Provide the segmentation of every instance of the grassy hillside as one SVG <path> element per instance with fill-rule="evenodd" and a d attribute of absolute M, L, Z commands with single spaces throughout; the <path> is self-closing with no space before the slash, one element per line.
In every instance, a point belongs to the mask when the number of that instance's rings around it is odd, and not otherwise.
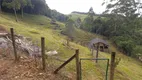
<path fill-rule="evenodd" d="M 16 34 L 20 34 L 25 36 L 28 37 L 32 38 L 33 42 L 38 41 L 40 45 L 40 37 L 42 37 L 42 36 L 46 38 L 46 49 L 47 51 L 52 50 L 56 50 L 60 53 L 55 57 L 65 60 L 72 56 L 74 53 L 74 49 L 71 48 L 79 48 L 80 52 L 80 57 L 83 58 L 92 58 L 91 54 L 88 48 L 85 47 L 80 45 L 78 42 L 87 42 L 92 39 L 90 38 L 94 38 L 97 36 L 94 34 L 88 33 L 81 30 L 77 30 L 76 41 L 78 44 L 71 42 L 70 47 L 64 46 L 64 45 L 66 42 L 66 36 L 60 34 L 60 31 L 64 28 L 64 24 L 59 22 L 57 23 L 60 25 L 60 29 L 55 30 L 54 27 L 56 26 L 50 24 L 50 19 L 44 16 L 38 15 L 30 15 L 26 14 L 24 18 L 22 20 L 19 15 L 19 20 L 18 24 L 15 20 L 14 16 L 11 14 L 6 13 L 2 13 L 1 15 L 0 13 L 0 26 L 4 27 L 5 28 L 9 31 L 10 28 L 13 27 L 16 33 Z M 119 64 L 116 69 L 115 76 L 115 80 L 142 80 L 142 63 L 141 63 L 136 60 L 131 58 L 124 55 L 115 48 L 110 41 L 111 46 L 110 50 L 113 51 L 115 51 L 117 53 L 116 58 L 121 58 L 121 60 Z M 103 80 L 105 76 L 105 70 L 106 62 L 104 61 L 99 61 L 99 63 L 97 64 L 93 62 L 95 61 L 83 61 L 82 66 L 82 72 L 83 80 L 95 80 L 93 79 L 99 80 Z M 74 77 L 73 78 L 73 80 L 75 80 L 75 62 L 73 61 L 60 71 L 60 73 L 62 73 L 65 75 Z M 48 64 L 53 66 L 53 69 L 56 69 L 62 62 L 52 57 L 48 57 L 47 60 L 47 62 Z M 110 58 L 110 54 L 109 53 L 105 53 L 101 52 L 100 53 L 99 57 L 104 58 Z M 83 19 L 86 16 L 82 16 Z"/>
<path fill-rule="evenodd" d="M 72 17 L 70 18 L 75 21 L 76 20 L 79 18 L 83 21 L 88 15 L 86 14 L 80 14 L 76 13 L 72 13 L 68 16 Z M 99 16 L 95 15 L 94 18 L 97 18 Z"/>
<path fill-rule="evenodd" d="M 79 18 L 82 20 L 84 20 L 85 17 L 86 19 L 87 15 L 83 14 L 71 13 L 70 15 L 73 20 L 77 20 Z"/>

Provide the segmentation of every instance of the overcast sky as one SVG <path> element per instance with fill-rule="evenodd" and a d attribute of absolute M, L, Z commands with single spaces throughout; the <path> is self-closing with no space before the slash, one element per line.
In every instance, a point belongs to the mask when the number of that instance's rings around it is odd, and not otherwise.
<path fill-rule="evenodd" d="M 66 14 L 69 14 L 73 11 L 88 12 L 90 7 L 93 7 L 95 13 L 101 13 L 105 10 L 105 6 L 101 6 L 101 4 L 102 4 L 104 0 L 46 0 L 46 2 L 51 9 L 55 9 L 59 12 Z"/>

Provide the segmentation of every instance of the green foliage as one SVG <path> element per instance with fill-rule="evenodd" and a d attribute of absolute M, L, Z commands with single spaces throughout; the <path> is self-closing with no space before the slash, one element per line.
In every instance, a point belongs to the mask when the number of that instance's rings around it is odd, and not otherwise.
<path fill-rule="evenodd" d="M 133 55 L 131 56 L 138 58 L 138 57 L 142 57 L 142 46 L 141 45 L 137 45 L 134 49 L 133 51 Z M 135 54 L 135 55 L 134 56 L 134 54 Z"/>
<path fill-rule="evenodd" d="M 106 9 L 105 13 L 102 18 L 101 16 L 95 19 L 94 20 L 93 14 L 88 13 L 88 15 L 84 20 L 82 24 L 81 28 L 88 31 L 93 32 L 97 34 L 103 35 L 107 37 L 110 39 L 115 43 L 119 50 L 120 50 L 124 53 L 129 56 L 135 56 L 138 54 L 133 52 L 136 49 L 135 46 L 140 45 L 142 48 L 142 39 L 141 41 L 142 35 L 140 30 L 142 30 L 142 26 L 141 21 L 142 21 L 142 17 L 140 17 L 138 12 L 137 12 L 139 5 L 139 3 L 136 4 L 132 1 L 134 0 L 112 0 L 107 6 L 107 11 Z M 92 12 L 93 9 L 90 9 L 89 12 Z M 142 53 L 141 51 L 140 53 Z"/>
<path fill-rule="evenodd" d="M 13 0 L 11 1 L 7 0 L 3 0 L 3 6 L 5 6 L 10 9 L 14 9 L 19 10 L 21 7 L 20 0 Z"/>
<path fill-rule="evenodd" d="M 87 16 L 87 14 L 83 14 L 71 13 L 72 14 L 68 15 L 71 19 L 75 21 L 76 20 L 79 18 L 80 18 L 82 22 Z"/>
<path fill-rule="evenodd" d="M 59 49 L 56 51 L 60 53 L 56 55 L 56 56 L 61 59 L 66 60 L 74 54 L 74 50 L 70 49 L 70 48 L 63 45 L 64 42 L 66 42 L 66 37 L 60 34 L 59 32 L 48 27 L 46 26 L 54 26 L 50 24 L 50 19 L 44 16 L 40 15 L 33 15 L 25 14 L 25 17 L 21 19 L 18 14 L 19 19 L 19 23 L 17 23 L 12 19 L 14 18 L 13 14 L 11 14 L 3 12 L 0 16 L 3 16 L 1 17 L 0 18 L 0 25 L 4 27 L 8 30 L 9 30 L 9 28 L 13 27 L 16 34 L 20 34 L 26 37 L 28 37 L 32 38 L 33 41 L 38 41 L 40 46 L 40 38 L 41 36 L 45 37 L 46 41 L 45 43 L 47 51 L 50 50 L 52 50 Z M 124 55 L 117 50 L 116 49 L 113 45 L 110 44 L 110 50 L 112 50 L 116 52 L 117 53 L 116 58 L 121 58 L 121 60 L 117 66 L 116 68 L 114 80 L 128 80 L 130 79 L 135 80 L 142 80 L 142 75 L 141 77 L 142 71 L 142 66 L 141 62 L 138 61 L 134 59 Z M 82 76 L 84 80 L 88 80 L 92 79 L 93 80 L 97 79 L 99 80 L 103 80 L 105 73 L 106 65 L 106 61 L 99 61 L 99 63 L 98 64 L 94 64 L 94 61 L 82 61 Z M 79 37 L 78 42 L 83 42 L 83 41 L 87 42 L 96 37 L 96 35 L 79 29 L 77 29 L 78 36 L 77 37 L 78 39 Z M 83 58 L 93 58 L 90 54 L 90 52 L 87 47 L 84 47 L 75 43 L 71 42 L 70 41 L 70 46 L 74 48 L 78 48 L 80 53 L 80 57 Z M 64 75 L 68 75 L 66 74 L 67 72 L 70 76 L 71 75 L 75 76 L 75 61 L 73 61 L 67 65 L 61 72 L 61 73 L 65 73 Z M 61 62 L 53 57 L 48 57 L 47 60 L 47 62 L 50 67 L 51 65 L 53 70 L 54 70 L 62 64 L 64 62 Z M 104 53 L 100 52 L 99 57 L 102 58 L 110 58 L 111 55 L 109 54 Z M 39 25 L 40 23 L 45 24 L 43 25 Z M 135 74 L 137 76 L 132 76 Z M 71 79 L 75 79 L 75 77 L 74 77 Z M 61 78 L 63 80 L 64 80 L 64 76 L 63 79 Z M 61 23 L 59 24 L 64 24 L 62 23 Z M 32 30 L 32 34 L 31 32 Z"/>
<path fill-rule="evenodd" d="M 31 5 L 31 0 L 20 0 L 21 8 L 21 13 L 23 18 L 24 11 L 23 10 L 25 6 L 28 6 L 33 7 L 32 3 Z"/>
<path fill-rule="evenodd" d="M 117 45 L 119 49 L 123 49 L 123 52 L 127 54 L 129 56 L 131 56 L 132 53 L 134 49 L 133 49 L 135 46 L 134 40 L 133 42 L 132 39 L 131 39 L 126 36 L 118 36 L 113 39 L 116 44 Z"/>
<path fill-rule="evenodd" d="M 115 59 L 115 63 L 114 67 L 116 68 L 119 64 L 121 60 L 121 58 L 117 58 Z"/>
<path fill-rule="evenodd" d="M 83 21 L 81 27 L 83 29 L 88 31 L 92 31 L 93 26 L 94 24 L 93 23 L 95 14 L 92 7 L 89 9 L 88 15 Z"/>
<path fill-rule="evenodd" d="M 5 6 L 10 9 L 13 9 L 15 15 L 16 23 L 18 21 L 17 16 L 16 10 L 17 11 L 18 9 L 19 11 L 21 7 L 20 0 L 11 0 L 13 1 L 9 0 L 3 0 L 3 1 L 2 5 Z"/>
<path fill-rule="evenodd" d="M 89 17 L 93 17 L 95 14 L 92 7 L 89 9 L 88 15 Z"/>
<path fill-rule="evenodd" d="M 55 10 L 51 10 L 51 18 L 55 19 L 59 21 L 64 22 L 68 20 L 68 16 L 64 16 L 66 15 L 60 13 Z"/>
<path fill-rule="evenodd" d="M 89 16 L 85 18 L 82 24 L 81 28 L 85 30 L 90 31 L 92 30 L 93 22 L 93 18 L 92 18 Z"/>
<path fill-rule="evenodd" d="M 76 21 L 75 19 L 75 27 L 80 28 L 80 27 L 82 23 L 81 19 L 79 18 L 78 17 Z"/>
<path fill-rule="evenodd" d="M 2 10 L 3 11 L 12 13 L 14 11 L 12 11 L 14 8 L 16 14 L 16 10 L 18 13 L 21 12 L 23 18 L 23 14 L 26 13 L 33 14 L 44 15 L 53 19 L 57 19 L 56 20 L 64 22 L 68 20 L 68 17 L 65 15 L 60 13 L 55 10 L 51 10 L 46 3 L 46 1 L 44 0 L 1 0 L 0 6 L 1 4 L 3 5 Z"/>
<path fill-rule="evenodd" d="M 74 36 L 75 36 L 75 32 L 74 21 L 72 19 L 68 19 L 68 22 L 67 20 L 65 27 L 66 25 L 65 31 L 64 29 L 63 33 L 73 40 Z"/>

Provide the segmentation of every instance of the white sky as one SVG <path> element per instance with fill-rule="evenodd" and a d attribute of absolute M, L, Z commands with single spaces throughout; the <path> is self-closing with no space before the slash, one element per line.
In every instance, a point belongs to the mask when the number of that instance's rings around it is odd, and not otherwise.
<path fill-rule="evenodd" d="M 91 6 L 92 7 L 93 7 L 94 12 L 97 13 L 101 13 L 105 10 L 105 6 L 101 6 L 101 4 L 102 4 L 104 0 L 46 0 L 46 2 L 51 9 L 53 9 L 57 10 L 57 11 L 62 13 L 65 14 L 69 14 L 73 11 L 88 12 Z"/>

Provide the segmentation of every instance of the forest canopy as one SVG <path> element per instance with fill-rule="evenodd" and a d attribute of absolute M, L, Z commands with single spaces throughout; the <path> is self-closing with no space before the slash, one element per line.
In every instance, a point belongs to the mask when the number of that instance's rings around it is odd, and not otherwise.
<path fill-rule="evenodd" d="M 141 3 L 135 2 L 134 1 L 136 0 L 110 0 L 110 3 L 107 3 L 106 11 L 101 15 L 96 17 L 94 14 L 90 13 L 91 9 L 89 10 L 88 15 L 83 21 L 81 26 L 80 28 L 84 30 L 98 34 L 105 36 L 109 39 L 112 40 L 119 50 L 129 56 L 135 57 L 142 56 L 142 22 L 142 17 L 139 11 L 142 7 Z"/>
<path fill-rule="evenodd" d="M 0 0 L 0 10 L 5 12 L 14 13 L 18 13 L 22 15 L 22 17 L 24 16 L 23 13 L 34 14 L 40 15 L 44 15 L 53 19 L 55 19 L 63 22 L 67 20 L 68 18 L 67 16 L 63 14 L 58 12 L 55 10 L 51 10 L 48 5 L 47 5 L 45 0 Z"/>

